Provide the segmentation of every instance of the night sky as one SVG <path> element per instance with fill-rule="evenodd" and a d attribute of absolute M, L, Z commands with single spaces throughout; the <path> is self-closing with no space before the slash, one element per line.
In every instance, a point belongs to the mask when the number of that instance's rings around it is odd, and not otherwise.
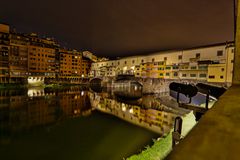
<path fill-rule="evenodd" d="M 16 28 L 18 32 L 34 32 L 56 38 L 63 44 L 68 47 L 80 50 L 88 50 L 99 56 L 108 56 L 113 57 L 139 54 L 171 49 L 181 49 L 190 47 L 229 41 L 233 41 L 233 0 L 2 0 L 0 3 L 0 22 L 5 22 Z"/>

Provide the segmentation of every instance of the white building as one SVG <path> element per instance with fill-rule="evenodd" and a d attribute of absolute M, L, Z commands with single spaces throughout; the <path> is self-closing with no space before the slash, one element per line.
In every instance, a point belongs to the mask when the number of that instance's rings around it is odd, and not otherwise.
<path fill-rule="evenodd" d="M 211 82 L 231 83 L 232 77 L 233 64 L 234 52 L 234 48 L 233 43 L 224 43 L 212 45 L 177 51 L 169 51 L 159 52 L 143 56 L 134 56 L 121 58 L 121 59 L 98 62 L 92 64 L 92 72 L 94 76 L 107 76 L 111 77 L 120 74 L 134 74 L 138 77 L 147 78 L 155 78 L 174 79 L 199 80 Z M 220 75 L 223 73 L 215 73 L 220 72 L 213 68 L 218 68 L 220 64 L 224 69 L 224 75 Z M 214 77 L 210 76 L 213 74 L 219 74 L 219 76 Z M 165 67 L 163 67 L 162 62 L 164 62 Z M 108 68 L 110 69 L 105 69 L 105 67 Z M 147 65 L 142 65 L 147 63 Z"/>

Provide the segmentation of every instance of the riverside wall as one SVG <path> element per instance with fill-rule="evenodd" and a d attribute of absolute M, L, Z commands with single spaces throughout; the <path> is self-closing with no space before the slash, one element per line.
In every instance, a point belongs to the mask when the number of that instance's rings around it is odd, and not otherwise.
<path fill-rule="evenodd" d="M 165 92 L 169 92 L 169 84 L 173 82 L 186 83 L 194 84 L 194 85 L 198 83 L 206 83 L 212 85 L 218 86 L 220 87 L 224 87 L 228 88 L 230 85 L 231 84 L 221 83 L 209 83 L 206 81 L 197 80 L 193 80 L 185 79 L 187 80 L 173 79 L 167 79 L 149 78 L 135 78 L 134 80 L 138 81 L 139 82 L 143 85 L 143 93 L 146 94 L 156 94 Z M 102 82 L 102 86 L 108 88 L 114 87 L 114 83 L 115 79 L 114 77 L 103 77 Z"/>

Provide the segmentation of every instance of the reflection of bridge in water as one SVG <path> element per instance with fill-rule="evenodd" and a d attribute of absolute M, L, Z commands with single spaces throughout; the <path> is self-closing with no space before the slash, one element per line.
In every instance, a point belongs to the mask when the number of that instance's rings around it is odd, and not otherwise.
<path fill-rule="evenodd" d="M 114 99 L 114 95 L 110 95 L 106 93 L 95 93 L 89 92 L 89 96 L 92 107 L 102 112 L 110 114 L 129 122 L 136 125 L 146 128 L 162 135 L 169 133 L 173 126 L 175 118 L 178 116 L 184 116 L 184 114 L 188 113 L 187 111 L 183 110 L 178 110 L 170 109 L 162 104 L 153 97 L 152 99 L 149 99 L 150 95 L 149 97 L 142 97 L 141 99 L 133 101 L 127 101 L 123 102 L 118 100 L 119 99 Z M 152 107 L 155 106 L 155 109 Z"/>

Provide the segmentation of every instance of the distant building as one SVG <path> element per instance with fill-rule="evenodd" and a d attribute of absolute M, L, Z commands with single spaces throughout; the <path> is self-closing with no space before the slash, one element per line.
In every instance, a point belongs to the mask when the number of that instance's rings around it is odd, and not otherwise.
<path fill-rule="evenodd" d="M 11 33 L 10 36 L 10 44 L 9 61 L 10 79 L 10 83 L 26 83 L 26 77 L 28 77 L 28 52 L 29 38 L 21 34 L 13 33 Z"/>
<path fill-rule="evenodd" d="M 98 59 L 97 56 L 96 56 L 92 53 L 88 51 L 83 51 L 83 56 L 90 59 L 91 61 L 96 62 L 97 62 Z"/>
<path fill-rule="evenodd" d="M 82 60 L 82 76 L 83 78 L 86 77 L 90 76 L 91 65 L 93 61 L 91 61 L 93 60 L 85 57 L 83 57 Z"/>
<path fill-rule="evenodd" d="M 10 28 L 9 25 L 5 24 L 0 24 L 0 83 L 8 83 L 9 81 L 9 59 L 10 45 L 9 32 Z"/>
<path fill-rule="evenodd" d="M 142 78 L 150 78 L 171 79 L 192 80 L 196 80 L 206 82 L 221 83 L 225 83 L 226 85 L 230 85 L 232 81 L 232 76 L 234 53 L 234 47 L 233 43 L 222 43 L 213 45 L 198 47 L 195 48 L 177 51 L 171 51 L 159 52 L 152 54 L 144 56 L 137 56 L 127 57 L 115 60 L 100 61 L 92 64 L 91 72 L 95 76 L 107 76 L 112 77 L 118 74 L 133 74 L 137 77 Z M 111 67 L 111 73 L 110 75 L 108 68 Z"/>
<path fill-rule="evenodd" d="M 97 57 L 88 51 L 86 55 L 90 58 L 83 58 L 82 53 L 76 50 L 62 49 L 58 43 L 52 38 L 43 38 L 39 37 L 36 33 L 24 34 L 17 33 L 16 31 L 10 31 L 10 26 L 6 24 L 0 24 L 0 83 L 17 83 L 26 84 L 26 83 L 39 85 L 45 82 L 57 82 L 62 79 L 67 83 L 79 83 L 83 78 L 87 78 L 89 76 L 91 64 L 93 60 L 97 62 Z"/>
<path fill-rule="evenodd" d="M 82 61 L 82 56 L 81 52 L 80 52 L 73 50 L 74 51 L 64 50 L 63 49 L 59 51 L 60 60 L 59 77 L 60 78 L 81 78 L 82 74 L 82 65 L 81 67 Z"/>

